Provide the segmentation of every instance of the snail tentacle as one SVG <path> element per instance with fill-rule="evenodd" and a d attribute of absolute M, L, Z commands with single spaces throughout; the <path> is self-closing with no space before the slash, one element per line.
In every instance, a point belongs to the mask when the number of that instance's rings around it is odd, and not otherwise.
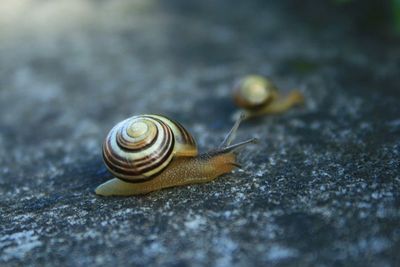
<path fill-rule="evenodd" d="M 219 148 L 223 148 L 229 146 L 236 136 L 236 133 L 239 127 L 241 122 L 245 119 L 245 114 L 241 112 L 239 113 L 237 117 L 235 122 L 233 126 L 226 136 L 225 137 L 221 144 L 220 143 Z"/>

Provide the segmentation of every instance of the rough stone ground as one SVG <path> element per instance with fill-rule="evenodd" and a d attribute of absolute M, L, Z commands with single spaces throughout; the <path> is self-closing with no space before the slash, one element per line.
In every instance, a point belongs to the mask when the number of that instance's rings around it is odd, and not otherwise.
<path fill-rule="evenodd" d="M 400 174 L 399 170 L 400 136 L 400 42 L 385 28 L 374 28 L 361 20 L 363 9 L 317 3 L 326 1 L 286 1 L 279 3 L 215 1 L 66 1 L 10 0 L 1 5 L 0 14 L 0 266 L 148 266 L 152 265 L 179 266 L 400 266 Z M 107 132 L 115 123 L 133 114 L 150 113 L 166 114 L 180 121 L 193 133 L 203 151 L 214 148 L 231 126 L 230 116 L 235 110 L 230 98 L 230 88 L 235 79 L 249 72 L 272 76 L 283 92 L 295 86 L 305 93 L 307 104 L 282 116 L 265 118 L 246 123 L 241 127 L 238 140 L 256 136 L 261 142 L 244 150 L 240 158 L 243 168 L 207 184 L 162 190 L 142 197 L 102 198 L 93 193 L 94 187 L 110 178 L 102 163 L 101 143 Z"/>

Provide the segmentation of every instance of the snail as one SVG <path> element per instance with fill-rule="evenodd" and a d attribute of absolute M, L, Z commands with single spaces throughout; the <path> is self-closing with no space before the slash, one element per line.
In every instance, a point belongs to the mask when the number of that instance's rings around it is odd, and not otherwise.
<path fill-rule="evenodd" d="M 240 167 L 236 160 L 238 148 L 250 143 L 255 142 L 254 138 L 235 144 L 231 145 L 241 121 L 244 117 L 240 117 L 219 147 L 204 154 L 199 154 L 195 141 L 190 133 L 179 123 L 169 118 L 158 115 L 141 115 L 131 117 L 119 123 L 110 130 L 103 144 L 103 160 L 108 170 L 116 177 L 100 185 L 95 190 L 96 194 L 105 196 L 116 195 L 138 195 L 165 188 L 196 183 L 202 183 L 211 181 L 223 174 L 231 172 L 236 167 Z"/>
<path fill-rule="evenodd" d="M 277 88 L 270 80 L 258 75 L 249 75 L 238 81 L 234 87 L 234 100 L 237 106 L 238 106 L 244 110 L 239 113 L 243 113 L 246 119 L 266 114 L 276 114 L 284 112 L 296 105 L 303 104 L 304 102 L 304 98 L 301 92 L 297 90 L 292 90 L 287 96 L 280 96 Z M 237 118 L 238 114 L 234 114 L 234 118 Z"/>

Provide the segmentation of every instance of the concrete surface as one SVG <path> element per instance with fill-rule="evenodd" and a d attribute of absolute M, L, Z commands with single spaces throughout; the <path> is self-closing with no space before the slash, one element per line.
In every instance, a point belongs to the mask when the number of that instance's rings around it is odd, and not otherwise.
<path fill-rule="evenodd" d="M 389 31 L 363 27 L 362 10 L 307 1 L 301 7 L 296 1 L 236 3 L 225 1 L 167 1 L 51 1 L 6 1 L 0 10 L 0 266 L 11 266 L 242 266 L 400 266 L 400 174 L 399 170 L 400 136 L 400 42 Z M 237 140 L 255 136 L 261 140 L 258 146 L 249 146 L 239 156 L 243 168 L 207 184 L 162 190 L 142 197 L 102 198 L 94 194 L 94 187 L 110 178 L 101 160 L 101 143 L 108 130 L 119 121 L 134 114 L 157 113 L 169 115 L 182 123 L 194 134 L 202 152 L 217 146 L 231 126 L 230 116 L 235 110 L 231 100 L 231 86 L 234 80 L 250 72 L 271 76 L 284 93 L 295 87 L 304 92 L 308 103 L 281 116 L 260 118 L 242 125 Z"/>

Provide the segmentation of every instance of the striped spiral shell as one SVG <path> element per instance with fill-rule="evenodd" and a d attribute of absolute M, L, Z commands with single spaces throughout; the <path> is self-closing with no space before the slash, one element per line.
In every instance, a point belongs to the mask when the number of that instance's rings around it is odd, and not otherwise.
<path fill-rule="evenodd" d="M 111 129 L 104 142 L 103 147 L 103 158 L 106 165 L 110 172 L 118 178 L 125 181 L 134 183 L 139 182 L 143 182 L 151 179 L 164 170 L 172 160 L 174 156 L 193 157 L 198 154 L 197 148 L 193 138 L 182 125 L 175 121 L 165 117 L 156 115 L 141 115 L 129 118 L 119 123 Z"/>
<path fill-rule="evenodd" d="M 251 75 L 243 78 L 235 85 L 234 90 L 234 100 L 237 105 L 242 108 L 255 110 L 260 108 L 269 103 L 276 97 L 276 87 L 271 81 L 260 76 L 255 75 Z"/>

